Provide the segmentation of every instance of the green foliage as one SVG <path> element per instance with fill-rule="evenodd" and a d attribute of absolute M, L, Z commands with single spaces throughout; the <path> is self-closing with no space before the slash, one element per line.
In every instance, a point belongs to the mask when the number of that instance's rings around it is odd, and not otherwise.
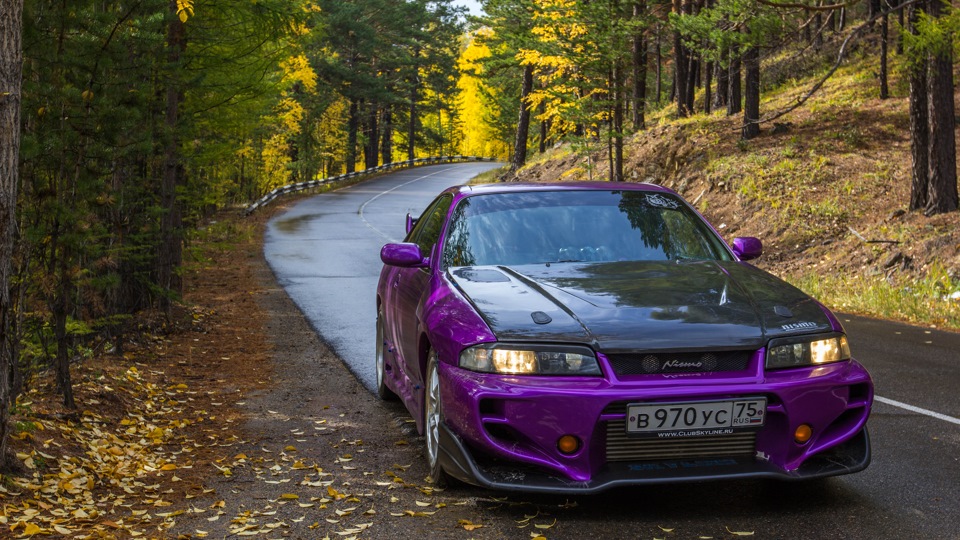
<path fill-rule="evenodd" d="M 680 32 L 687 47 L 698 52 L 707 61 L 715 61 L 726 67 L 731 57 L 730 51 L 743 51 L 753 46 L 766 47 L 777 42 L 785 27 L 785 18 L 774 8 L 759 3 L 754 0 L 719 0 L 710 7 L 699 10 L 696 14 L 670 13 L 670 25 Z"/>
<path fill-rule="evenodd" d="M 960 327 L 960 303 L 948 296 L 960 289 L 960 284 L 952 280 L 944 267 L 934 264 L 921 280 L 899 283 L 882 275 L 868 275 L 861 273 L 826 274 L 811 272 L 787 277 L 790 282 L 819 299 L 829 306 L 840 310 L 901 320 L 914 323 L 941 325 L 953 328 Z"/>
<path fill-rule="evenodd" d="M 28 433 L 32 433 L 36 431 L 37 427 L 35 423 L 31 421 L 16 421 L 13 426 L 13 430 L 14 434 Z"/>
<path fill-rule="evenodd" d="M 904 50 L 908 58 L 915 62 L 930 55 L 937 56 L 947 56 L 960 54 L 960 40 L 956 39 L 960 32 L 960 10 L 954 9 L 949 2 L 943 2 L 941 9 L 943 13 L 938 17 L 931 17 L 925 12 L 920 12 L 915 27 L 915 34 L 900 28 L 900 33 L 903 37 Z"/>
<path fill-rule="evenodd" d="M 58 344 L 56 340 L 55 329 L 48 314 L 40 313 L 28 313 L 23 315 L 23 321 L 21 341 L 21 365 L 28 374 L 51 367 L 55 362 Z M 86 340 L 96 334 L 95 329 L 85 322 L 69 318 L 65 326 L 68 343 L 68 353 L 71 359 L 81 359 L 89 357 L 93 352 Z"/>
<path fill-rule="evenodd" d="M 236 153 L 245 146 L 279 96 L 274 88 L 277 66 L 303 13 L 303 3 L 284 0 L 192 2 L 179 61 L 172 61 L 167 36 L 172 19 L 180 16 L 163 0 L 135 2 L 79 0 L 70 3 L 29 0 L 24 5 L 23 138 L 19 214 L 21 242 L 15 266 L 13 297 L 18 300 L 15 329 L 21 353 L 20 367 L 30 373 L 55 361 L 62 366 L 91 352 L 84 344 L 96 334 L 121 334 L 130 313 L 177 295 L 157 284 L 157 261 L 162 241 L 161 220 L 171 209 L 162 207 L 160 183 L 168 140 L 185 141 L 177 151 L 183 179 L 176 195 L 189 227 L 214 208 L 250 198 L 245 175 L 258 167 L 237 167 Z M 168 122 L 168 89 L 183 96 L 176 124 Z"/>
<path fill-rule="evenodd" d="M 251 231 L 223 230 L 215 224 L 194 232 L 216 208 L 249 202 L 274 186 L 340 173 L 352 149 L 345 143 L 351 101 L 365 117 L 380 114 L 382 140 L 367 131 L 359 133 L 358 144 L 369 141 L 375 156 L 379 143 L 388 144 L 406 114 L 422 136 L 416 144 L 449 152 L 455 139 L 456 60 L 462 31 L 461 12 L 448 0 L 314 2 L 307 0 L 196 0 L 172 5 L 168 0 L 125 2 L 118 0 L 27 0 L 24 6 L 23 133 L 19 223 L 20 241 L 11 296 L 18 301 L 14 327 L 26 376 L 55 362 L 61 367 L 89 352 L 84 343 L 98 336 L 121 339 L 132 312 L 177 300 L 178 289 L 168 278 L 181 274 L 180 247 L 197 235 L 226 237 Z"/>

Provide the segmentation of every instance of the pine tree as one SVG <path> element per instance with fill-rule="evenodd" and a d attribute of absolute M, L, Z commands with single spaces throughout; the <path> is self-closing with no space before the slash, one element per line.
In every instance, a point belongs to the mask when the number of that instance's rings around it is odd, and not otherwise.
<path fill-rule="evenodd" d="M 22 62 L 22 0 L 0 2 L 0 469 L 7 465 L 8 416 L 11 406 L 16 398 L 11 383 L 10 375 L 17 360 L 14 353 L 16 349 L 9 331 L 13 314 L 9 290 L 16 222 L 16 210 L 20 137 L 21 76 Z"/>

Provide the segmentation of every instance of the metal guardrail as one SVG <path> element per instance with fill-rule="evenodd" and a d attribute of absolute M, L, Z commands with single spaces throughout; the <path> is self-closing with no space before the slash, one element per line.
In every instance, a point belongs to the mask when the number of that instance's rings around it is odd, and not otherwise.
<path fill-rule="evenodd" d="M 456 155 L 458 156 L 444 156 L 420 158 L 398 162 L 394 162 L 363 170 L 322 179 L 290 184 L 273 190 L 245 208 L 245 215 L 249 215 L 258 209 L 268 204 L 281 195 L 297 192 L 336 182 L 389 170 L 425 165 L 445 163 L 474 161 L 483 162 L 495 162 L 496 158 Z"/>

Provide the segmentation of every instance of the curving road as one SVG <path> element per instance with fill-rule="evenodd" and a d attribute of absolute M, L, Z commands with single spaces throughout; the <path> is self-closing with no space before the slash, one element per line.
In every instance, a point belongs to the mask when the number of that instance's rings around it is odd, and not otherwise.
<path fill-rule="evenodd" d="M 803 485 L 751 480 L 614 491 L 597 497 L 583 497 L 563 510 L 562 522 L 576 521 L 579 537 L 632 538 L 655 523 L 662 524 L 665 538 L 731 537 L 730 532 L 754 531 L 757 538 L 915 538 L 960 539 L 960 334 L 842 315 L 855 356 L 872 372 L 879 395 L 869 425 L 874 450 L 872 465 L 862 473 Z M 402 171 L 302 201 L 269 222 L 265 240 L 265 255 L 279 282 L 317 330 L 368 389 L 373 387 L 374 293 L 381 265 L 378 253 L 382 243 L 403 239 L 405 213 L 418 214 L 435 195 L 448 186 L 462 183 L 497 164 L 473 163 L 425 167 Z M 529 531 L 520 531 L 518 538 L 528 538 Z"/>
<path fill-rule="evenodd" d="M 482 163 L 452 164 L 413 168 L 381 176 L 356 185 L 323 194 L 300 202 L 268 223 L 264 245 L 265 255 L 278 280 L 320 335 L 337 353 L 369 390 L 375 385 L 374 363 L 375 293 L 381 267 L 378 250 L 384 243 L 401 241 L 405 235 L 405 217 L 408 212 L 417 217 L 433 197 L 449 186 L 467 183 L 472 177 L 501 165 L 486 162 Z"/>

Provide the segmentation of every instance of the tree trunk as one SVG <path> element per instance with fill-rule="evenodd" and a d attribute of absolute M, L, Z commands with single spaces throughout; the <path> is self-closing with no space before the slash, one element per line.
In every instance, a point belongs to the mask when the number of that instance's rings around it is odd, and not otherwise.
<path fill-rule="evenodd" d="M 350 103 L 348 121 L 347 143 L 345 163 L 347 173 L 351 173 L 356 171 L 358 134 L 360 121 L 359 116 L 359 105 L 355 99 L 351 99 Z"/>
<path fill-rule="evenodd" d="M 411 161 L 415 158 L 415 144 L 418 119 L 417 103 L 419 99 L 419 77 L 417 73 L 419 70 L 419 61 L 420 47 L 416 46 L 413 55 L 415 67 L 414 75 L 410 79 L 409 114 L 409 120 L 407 138 L 407 159 Z"/>
<path fill-rule="evenodd" d="M 643 32 L 641 31 L 633 36 L 632 51 L 632 79 L 633 83 L 632 102 L 632 125 L 634 130 L 638 131 L 645 128 L 645 111 L 647 64 L 646 42 Z M 638 0 L 633 7 L 633 16 L 635 20 L 640 18 L 645 10 L 645 0 Z"/>
<path fill-rule="evenodd" d="M 392 107 L 388 106 L 383 112 L 382 123 L 381 158 L 383 164 L 393 163 L 392 153 L 393 151 L 393 138 Z"/>
<path fill-rule="evenodd" d="M 729 84 L 729 69 L 721 64 L 726 61 L 728 55 L 724 51 L 721 61 L 716 63 L 716 80 L 717 78 L 716 92 L 714 102 L 714 109 L 720 109 L 726 107 L 728 102 Z"/>
<path fill-rule="evenodd" d="M 937 51 L 930 59 L 928 112 L 930 149 L 929 166 L 930 172 L 927 204 L 925 208 L 925 215 L 931 215 L 950 212 L 958 209 L 957 172 L 955 130 L 956 124 L 954 103 L 952 49 L 952 43 L 948 43 L 941 51 Z M 929 13 L 932 18 L 938 18 L 944 15 L 942 5 L 938 0 L 934 0 L 929 3 Z"/>
<path fill-rule="evenodd" d="M 70 292 L 70 284 L 68 262 L 70 256 L 68 247 L 64 245 L 59 248 L 59 257 L 56 270 L 51 274 L 57 276 L 58 285 L 53 304 L 52 315 L 54 330 L 54 335 L 57 346 L 55 361 L 56 369 L 56 384 L 57 390 L 63 397 L 63 406 L 72 409 L 76 408 L 73 392 L 69 367 L 70 361 L 66 324 L 68 316 L 68 300 Z M 57 247 L 53 246 L 52 251 L 57 251 Z"/>
<path fill-rule="evenodd" d="M 905 27 L 905 17 L 904 13 L 905 9 L 901 7 L 901 8 L 897 10 L 898 17 L 899 29 L 897 36 L 896 47 L 896 51 L 898 55 L 902 55 L 904 53 L 903 44 L 903 29 L 907 27 Z"/>
<path fill-rule="evenodd" d="M 438 155 L 443 156 L 444 154 L 444 146 L 443 123 L 443 104 L 441 100 L 441 97 L 438 93 L 437 98 L 437 106 L 438 128 L 439 150 Z"/>
<path fill-rule="evenodd" d="M 760 86 L 760 56 L 758 47 L 754 46 L 747 49 L 743 59 L 745 75 L 744 79 L 744 106 L 742 138 L 747 140 L 757 137 L 760 132 L 759 124 Z"/>
<path fill-rule="evenodd" d="M 170 0 L 169 7 L 170 20 L 167 31 L 168 60 L 171 72 L 167 80 L 165 125 L 167 133 L 165 145 L 160 202 L 163 211 L 160 230 L 161 241 L 158 264 L 158 285 L 167 292 L 160 298 L 161 308 L 169 314 L 171 295 L 179 295 L 182 291 L 182 283 L 177 271 L 182 262 L 182 213 L 176 192 L 183 179 L 183 169 L 179 145 L 179 110 L 184 97 L 179 76 L 181 55 L 187 49 L 183 22 L 179 19 L 177 0 Z"/>
<path fill-rule="evenodd" d="M 9 411 L 16 398 L 13 392 L 10 376 L 16 364 L 14 340 L 10 334 L 11 323 L 14 316 L 10 293 L 10 282 L 16 224 L 16 208 L 19 168 L 21 87 L 22 77 L 22 0 L 4 0 L 0 5 L 0 470 L 5 470 L 7 462 L 8 420 Z"/>
<path fill-rule="evenodd" d="M 739 52 L 735 51 L 731 53 L 731 59 L 729 67 L 728 84 L 729 84 L 727 108 L 727 115 L 732 116 L 741 112 L 742 108 L 741 79 L 741 62 Z"/>
<path fill-rule="evenodd" d="M 378 166 L 379 134 L 379 106 L 375 103 L 370 103 L 369 110 L 366 116 L 366 122 L 365 131 L 367 136 L 364 147 L 364 162 L 366 170 Z"/>
<path fill-rule="evenodd" d="M 912 166 L 910 205 L 910 210 L 917 210 L 925 208 L 928 200 L 929 172 L 929 128 L 927 102 L 927 58 L 919 58 L 910 68 L 910 89 L 909 104 Z M 916 23 L 923 6 L 910 6 L 910 32 L 916 33 Z"/>
<path fill-rule="evenodd" d="M 657 65 L 656 74 L 656 97 L 655 101 L 657 106 L 659 106 L 661 102 L 662 90 L 662 60 L 661 39 L 659 25 L 656 40 L 656 67 Z"/>
<path fill-rule="evenodd" d="M 548 120 L 544 119 L 540 121 L 540 126 L 539 145 L 538 150 L 540 154 L 545 153 L 546 149 L 547 142 L 546 142 L 548 134 L 549 128 Z M 539 108 L 539 112 L 542 117 L 545 112 L 545 103 L 541 101 Z"/>
<path fill-rule="evenodd" d="M 888 38 L 889 18 L 888 14 L 884 14 L 881 19 L 880 62 L 879 70 L 880 88 L 879 95 L 880 99 L 886 99 L 889 97 L 888 78 Z"/>
<path fill-rule="evenodd" d="M 612 131 L 612 141 L 613 145 L 612 152 L 611 181 L 618 182 L 624 182 L 623 165 L 623 140 L 624 118 L 625 90 L 624 69 L 623 62 L 618 60 L 615 64 L 611 80 L 613 87 L 614 103 Z"/>
<path fill-rule="evenodd" d="M 527 141 L 529 132 L 530 114 L 530 110 L 528 102 L 528 96 L 532 92 L 533 80 L 533 65 L 525 65 L 523 69 L 523 75 L 521 91 L 519 117 L 514 148 L 514 152 L 511 171 L 515 172 L 521 168 L 525 163 L 527 150 Z"/>
<path fill-rule="evenodd" d="M 676 100 L 677 106 L 677 114 L 681 117 L 686 117 L 690 115 L 692 111 L 687 107 L 687 85 L 689 82 L 689 56 L 685 47 L 682 42 L 682 37 L 679 31 L 675 30 L 673 36 L 674 68 L 674 83 L 672 92 Z M 683 0 L 673 0 L 673 8 L 675 13 L 680 14 L 683 12 Z"/>
<path fill-rule="evenodd" d="M 823 46 L 823 21 L 821 12 L 817 12 L 814 17 L 814 50 L 819 51 Z"/>
<path fill-rule="evenodd" d="M 707 62 L 704 69 L 704 107 L 703 109 L 705 113 L 710 114 L 712 107 L 712 86 L 713 82 L 712 79 L 714 67 L 713 66 L 713 62 Z"/>

